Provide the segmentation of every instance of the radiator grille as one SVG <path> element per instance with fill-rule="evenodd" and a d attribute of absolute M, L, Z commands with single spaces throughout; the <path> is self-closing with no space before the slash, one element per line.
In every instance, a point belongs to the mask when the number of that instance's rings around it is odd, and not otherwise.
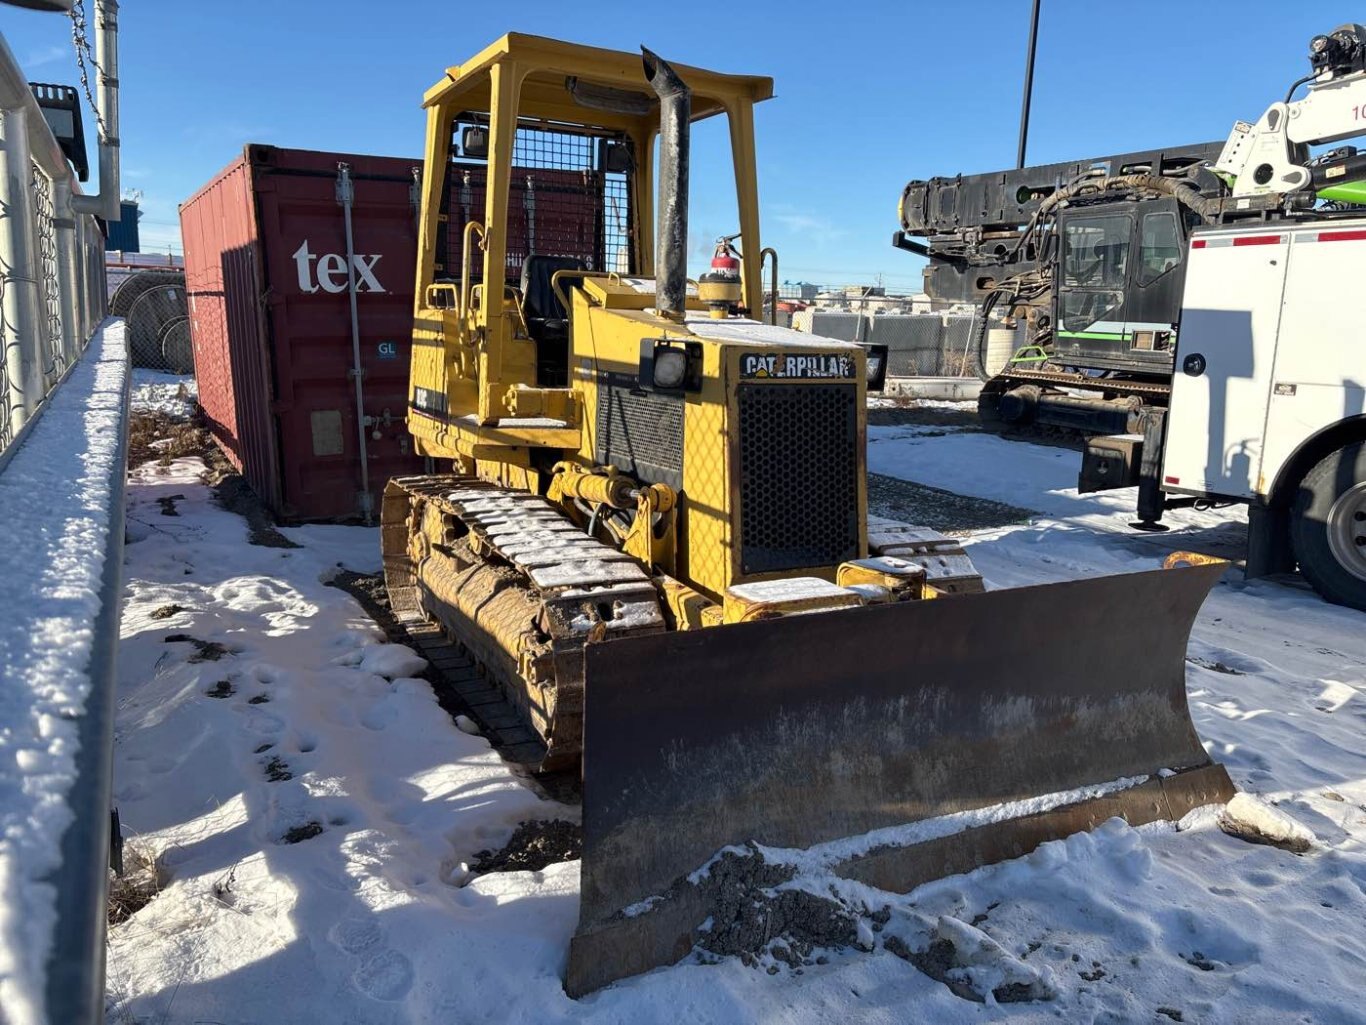
<path fill-rule="evenodd" d="M 856 386 L 840 385 L 743 385 L 738 391 L 740 478 L 739 536 L 742 575 L 831 565 L 858 556 L 857 476 L 858 472 Z"/>
<path fill-rule="evenodd" d="M 596 424 L 596 458 L 599 463 L 609 463 L 645 482 L 667 484 L 677 490 L 682 488 L 682 471 L 684 403 L 681 397 L 641 392 L 633 382 L 629 385 L 603 382 L 599 385 Z"/>

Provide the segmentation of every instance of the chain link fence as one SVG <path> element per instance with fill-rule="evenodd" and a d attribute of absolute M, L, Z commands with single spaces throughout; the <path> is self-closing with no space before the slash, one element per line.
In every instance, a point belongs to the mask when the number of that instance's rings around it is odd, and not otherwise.
<path fill-rule="evenodd" d="M 189 323 L 187 301 L 183 276 L 141 287 L 139 280 L 148 274 L 144 272 L 130 278 L 116 298 L 126 291 L 137 291 L 136 297 L 128 305 L 126 317 L 130 356 L 134 367 L 178 374 L 193 373 L 193 350 L 189 343 Z"/>

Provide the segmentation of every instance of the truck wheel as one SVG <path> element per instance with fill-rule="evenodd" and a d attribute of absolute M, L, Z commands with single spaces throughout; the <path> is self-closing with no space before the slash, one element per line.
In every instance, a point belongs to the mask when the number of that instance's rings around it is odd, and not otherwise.
<path fill-rule="evenodd" d="M 1331 453 L 1310 470 L 1301 483 L 1293 507 L 1291 538 L 1294 552 L 1302 573 L 1314 588 L 1329 601 L 1366 611 L 1366 443 L 1356 442 Z"/>

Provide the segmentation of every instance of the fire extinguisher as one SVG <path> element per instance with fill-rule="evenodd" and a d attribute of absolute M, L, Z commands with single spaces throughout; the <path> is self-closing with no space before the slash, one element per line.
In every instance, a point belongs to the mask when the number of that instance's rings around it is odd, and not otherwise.
<path fill-rule="evenodd" d="M 741 256 L 731 243 L 739 235 L 731 235 L 717 239 L 709 271 L 699 279 L 699 297 L 709 306 L 712 318 L 722 319 L 732 314 L 742 297 L 741 278 Z"/>

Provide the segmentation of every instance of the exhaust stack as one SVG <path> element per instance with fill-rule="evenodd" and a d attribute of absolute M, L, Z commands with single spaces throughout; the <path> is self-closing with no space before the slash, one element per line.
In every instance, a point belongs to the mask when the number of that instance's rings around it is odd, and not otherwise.
<path fill-rule="evenodd" d="M 644 72 L 660 101 L 660 158 L 658 178 L 658 212 L 656 248 L 656 306 L 661 315 L 680 322 L 684 317 L 687 281 L 686 263 L 687 249 L 691 91 L 670 65 L 648 49 L 641 46 Z"/>

